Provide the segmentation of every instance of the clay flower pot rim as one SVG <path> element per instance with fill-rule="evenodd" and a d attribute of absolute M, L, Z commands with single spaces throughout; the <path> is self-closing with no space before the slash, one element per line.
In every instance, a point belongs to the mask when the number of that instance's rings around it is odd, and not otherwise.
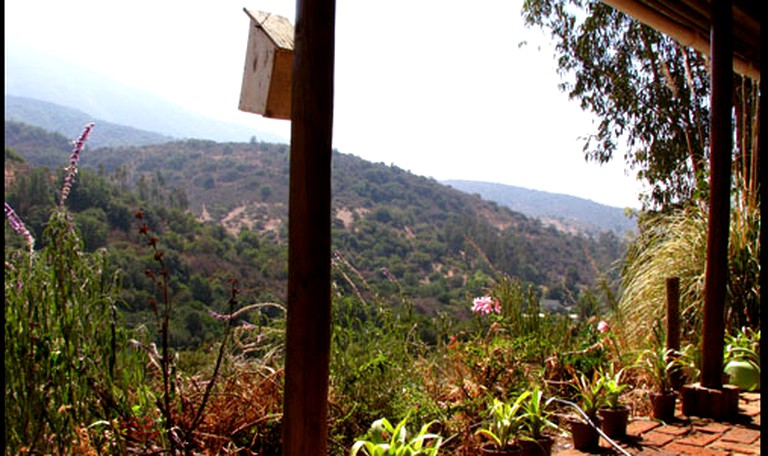
<path fill-rule="evenodd" d="M 649 395 L 656 396 L 670 396 L 674 395 L 677 396 L 678 392 L 673 390 L 669 390 L 663 391 L 654 390 L 649 392 Z"/>
<path fill-rule="evenodd" d="M 508 444 L 504 447 L 500 448 L 493 442 L 486 442 L 480 446 L 480 450 L 482 454 L 496 455 L 519 454 L 522 450 L 519 444 L 515 442 L 511 444 Z"/>
<path fill-rule="evenodd" d="M 569 416 L 565 418 L 566 420 L 569 424 L 574 422 L 586 424 L 589 424 L 583 417 L 579 416 Z M 589 418 L 592 423 L 599 426 L 599 423 L 601 419 L 599 415 L 594 415 L 596 416 L 590 416 Z"/>
<path fill-rule="evenodd" d="M 627 404 L 620 404 L 615 407 L 607 406 L 602 406 L 598 409 L 598 413 L 602 410 L 618 411 L 625 410 L 630 410 L 630 406 Z"/>

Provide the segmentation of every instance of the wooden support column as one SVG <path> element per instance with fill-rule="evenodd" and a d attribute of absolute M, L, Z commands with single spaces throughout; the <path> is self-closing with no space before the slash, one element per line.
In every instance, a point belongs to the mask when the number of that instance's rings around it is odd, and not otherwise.
<path fill-rule="evenodd" d="M 289 221 L 288 309 L 286 337 L 285 384 L 283 411 L 283 456 L 327 455 L 327 406 L 331 320 L 330 258 L 331 252 L 331 172 L 334 78 L 335 0 L 297 0 L 292 80 Z"/>
<path fill-rule="evenodd" d="M 678 277 L 668 277 L 666 281 L 667 318 L 666 343 L 667 350 L 673 350 L 676 354 L 680 349 L 680 313 L 679 309 L 680 291 L 680 281 Z M 679 390 L 683 385 L 683 377 L 680 371 L 676 370 L 671 373 L 672 386 L 675 390 Z M 671 362 L 671 359 L 666 360 Z"/>
<path fill-rule="evenodd" d="M 713 0 L 711 4 L 711 103 L 710 126 L 710 198 L 706 268 L 701 385 L 707 388 L 722 389 L 722 383 L 726 291 L 728 276 L 728 246 L 730 215 L 730 193 L 732 138 L 731 114 L 732 104 L 733 67 L 732 7 L 730 0 Z"/>
<path fill-rule="evenodd" d="M 678 277 L 668 277 L 666 281 L 667 315 L 667 335 L 666 348 L 680 351 L 680 314 L 679 310 L 680 288 L 680 281 Z"/>

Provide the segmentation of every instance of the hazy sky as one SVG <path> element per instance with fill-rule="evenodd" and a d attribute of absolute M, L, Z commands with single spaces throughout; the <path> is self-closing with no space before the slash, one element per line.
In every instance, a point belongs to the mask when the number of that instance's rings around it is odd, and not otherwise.
<path fill-rule="evenodd" d="M 437 179 L 462 179 L 494 182 L 578 196 L 617 207 L 639 206 L 636 195 L 641 187 L 633 175 L 626 175 L 622 158 L 607 166 L 584 162 L 581 137 L 594 132 L 593 119 L 556 87 L 559 81 L 549 38 L 537 29 L 526 29 L 520 14 L 522 0 L 337 0 L 334 137 L 334 147 L 340 151 Z M 71 61 L 122 83 L 149 91 L 190 110 L 280 135 L 289 143 L 290 121 L 268 119 L 238 110 L 249 23 L 243 7 L 279 14 L 295 22 L 295 0 L 219 0 L 215 1 L 141 0 L 122 2 L 107 0 L 5 0 L 5 48 L 21 44 Z"/>

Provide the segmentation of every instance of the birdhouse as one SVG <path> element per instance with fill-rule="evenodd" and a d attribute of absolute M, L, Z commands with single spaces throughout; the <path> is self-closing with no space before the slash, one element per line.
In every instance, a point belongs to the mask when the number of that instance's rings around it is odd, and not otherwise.
<path fill-rule="evenodd" d="M 284 119 L 291 119 L 291 87 L 294 40 L 294 27 L 287 18 L 265 12 L 243 9 L 250 19 L 249 35 L 239 105 L 239 110 L 260 114 L 266 117 Z"/>

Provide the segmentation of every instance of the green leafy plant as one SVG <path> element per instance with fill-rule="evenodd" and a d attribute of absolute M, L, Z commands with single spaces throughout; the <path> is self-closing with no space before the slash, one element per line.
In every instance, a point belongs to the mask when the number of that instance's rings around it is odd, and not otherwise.
<path fill-rule="evenodd" d="M 442 443 L 442 437 L 438 434 L 429 432 L 429 428 L 438 422 L 433 421 L 423 425 L 415 436 L 410 436 L 407 431 L 406 424 L 409 416 L 407 416 L 394 427 L 385 417 L 374 421 L 365 437 L 356 441 L 351 450 L 350 456 L 354 456 L 360 453 L 369 456 L 382 456 L 386 455 L 413 456 L 419 455 L 436 456 Z"/>
<path fill-rule="evenodd" d="M 726 343 L 724 356 L 726 362 L 734 359 L 745 360 L 756 363 L 759 368 L 760 360 L 760 341 L 761 331 L 746 327 L 741 328 L 726 336 Z"/>
<path fill-rule="evenodd" d="M 138 404 L 151 403 L 156 399 L 151 392 L 136 387 L 146 382 L 142 358 L 128 344 L 130 333 L 124 327 L 116 311 L 120 301 L 120 279 L 113 270 L 104 249 L 87 252 L 81 234 L 64 204 L 74 183 L 79 155 L 94 124 L 89 123 L 75 143 L 62 187 L 60 201 L 50 216 L 42 235 L 41 248 L 36 250 L 34 237 L 6 201 L 5 215 L 12 229 L 26 240 L 25 248 L 6 252 L 5 267 L 4 351 L 5 367 L 5 433 L 7 454 L 73 454 L 73 445 L 78 445 L 81 453 L 122 454 L 126 453 L 126 442 L 118 438 L 131 421 L 142 418 Z"/>
<path fill-rule="evenodd" d="M 622 377 L 624 372 L 623 368 L 616 371 L 613 365 L 611 365 L 610 370 L 601 374 L 601 382 L 604 390 L 605 402 L 608 407 L 616 409 L 620 406 L 620 397 L 623 392 L 628 386 L 627 384 L 622 382 Z"/>
<path fill-rule="evenodd" d="M 659 393 L 665 393 L 673 390 L 672 383 L 672 373 L 680 363 L 675 359 L 679 353 L 673 349 L 668 349 L 661 345 L 656 345 L 642 351 L 638 358 L 637 366 L 643 371 L 648 374 L 652 383 L 652 389 Z"/>
<path fill-rule="evenodd" d="M 537 386 L 531 390 L 524 393 L 525 398 L 522 403 L 522 413 L 518 419 L 520 423 L 521 433 L 521 438 L 535 440 L 541 439 L 544 435 L 544 431 L 548 428 L 556 430 L 560 427 L 550 419 L 552 412 L 546 409 L 552 401 L 552 398 L 544 399 L 542 390 Z"/>
<path fill-rule="evenodd" d="M 524 408 L 524 404 L 532 392 L 526 391 L 517 397 L 514 402 L 505 402 L 493 397 L 490 413 L 490 419 L 488 427 L 477 430 L 475 434 L 484 436 L 490 439 L 498 449 L 505 449 L 512 446 L 522 424 L 521 418 Z"/>
<path fill-rule="evenodd" d="M 590 378 L 585 373 L 573 373 L 573 385 L 576 391 L 579 401 L 579 405 L 590 420 L 594 420 L 597 416 L 598 410 L 605 400 L 605 390 L 601 375 L 599 371 L 595 370 Z"/>

